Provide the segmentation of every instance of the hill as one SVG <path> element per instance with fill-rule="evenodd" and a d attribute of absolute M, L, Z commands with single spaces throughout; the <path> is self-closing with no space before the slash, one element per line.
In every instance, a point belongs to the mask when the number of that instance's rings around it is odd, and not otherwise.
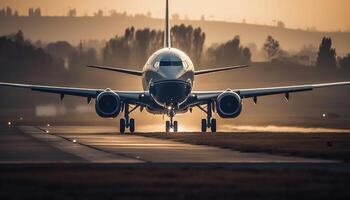
<path fill-rule="evenodd" d="M 107 40 L 116 35 L 121 35 L 127 27 L 133 26 L 137 28 L 142 28 L 163 29 L 163 19 L 150 18 L 142 15 L 133 16 L 124 15 L 120 14 L 115 16 L 105 16 L 93 17 L 89 16 L 81 17 L 56 17 L 52 16 L 32 17 L 23 16 L 15 17 L 0 17 L 0 35 L 4 35 L 16 32 L 20 29 L 33 41 L 40 40 L 46 42 L 65 40 L 76 44 L 81 40 L 88 40 L 92 39 L 101 40 Z M 350 52 L 350 32 L 326 32 L 299 30 L 262 25 L 227 22 L 196 20 L 173 20 L 171 24 L 190 24 L 196 27 L 201 27 L 206 34 L 206 45 L 223 42 L 233 38 L 236 35 L 240 35 L 243 43 L 247 45 L 253 43 L 260 49 L 267 35 L 271 35 L 275 38 L 280 41 L 282 48 L 291 51 L 297 51 L 304 45 L 312 45 L 317 47 L 324 36 L 328 36 L 332 38 L 338 55 L 343 55 Z"/>

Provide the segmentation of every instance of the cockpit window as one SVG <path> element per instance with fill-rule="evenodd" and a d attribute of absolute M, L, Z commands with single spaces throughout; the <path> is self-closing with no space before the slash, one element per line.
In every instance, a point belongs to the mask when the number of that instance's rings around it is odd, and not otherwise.
<path fill-rule="evenodd" d="M 156 63 L 155 61 L 154 68 L 158 70 L 159 68 L 160 62 L 157 61 Z"/>
<path fill-rule="evenodd" d="M 160 66 L 183 66 L 183 62 L 181 61 L 160 61 Z"/>
<path fill-rule="evenodd" d="M 189 66 L 185 61 L 183 61 L 183 65 L 186 70 Z"/>

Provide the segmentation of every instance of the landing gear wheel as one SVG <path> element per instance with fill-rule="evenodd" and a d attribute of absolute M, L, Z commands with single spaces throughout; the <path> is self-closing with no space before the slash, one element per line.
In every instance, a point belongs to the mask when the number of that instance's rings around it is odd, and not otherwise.
<path fill-rule="evenodd" d="M 201 132 L 204 133 L 207 131 L 207 123 L 206 119 L 202 119 L 201 122 Z"/>
<path fill-rule="evenodd" d="M 135 121 L 132 117 L 130 120 L 130 124 L 129 127 L 130 133 L 134 133 L 135 131 Z"/>
<path fill-rule="evenodd" d="M 214 133 L 217 131 L 217 126 L 216 119 L 211 119 L 211 132 Z"/>
<path fill-rule="evenodd" d="M 170 121 L 166 121 L 166 133 L 169 133 L 170 131 Z"/>
<path fill-rule="evenodd" d="M 175 120 L 173 126 L 174 132 L 178 132 L 178 122 L 176 121 Z"/>
<path fill-rule="evenodd" d="M 120 119 L 120 133 L 123 134 L 125 133 L 126 124 L 125 119 Z"/>

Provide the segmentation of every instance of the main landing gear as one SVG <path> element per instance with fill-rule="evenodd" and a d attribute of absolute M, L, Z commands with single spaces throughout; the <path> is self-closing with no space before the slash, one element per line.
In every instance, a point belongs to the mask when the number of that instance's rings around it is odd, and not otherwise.
<path fill-rule="evenodd" d="M 120 133 L 123 134 L 124 134 L 127 128 L 129 129 L 130 133 L 134 133 L 135 131 L 135 119 L 131 118 L 130 120 L 129 115 L 131 113 L 139 107 L 140 106 L 136 106 L 129 111 L 130 106 L 128 105 L 130 104 L 125 103 L 124 106 L 124 118 L 121 118 L 120 121 Z"/>
<path fill-rule="evenodd" d="M 212 114 L 213 108 L 211 103 L 208 103 L 206 108 L 203 108 L 200 106 L 197 107 L 201 109 L 201 110 L 207 114 L 207 118 L 201 120 L 201 132 L 204 133 L 208 131 L 206 130 L 210 128 L 211 132 L 215 133 L 217 130 L 217 124 L 216 119 L 212 118 Z"/>

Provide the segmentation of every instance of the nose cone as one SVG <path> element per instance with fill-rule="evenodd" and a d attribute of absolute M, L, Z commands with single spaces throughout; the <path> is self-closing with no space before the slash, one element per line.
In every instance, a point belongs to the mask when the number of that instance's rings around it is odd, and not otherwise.
<path fill-rule="evenodd" d="M 168 105 L 179 105 L 185 101 L 188 97 L 191 91 L 191 84 L 187 82 L 179 80 L 162 80 L 164 81 L 159 81 L 152 84 L 150 88 L 150 92 L 152 96 L 156 101 L 159 105 L 163 106 Z"/>
<path fill-rule="evenodd" d="M 177 79 L 182 76 L 185 72 L 185 70 L 183 66 L 161 66 L 159 69 L 158 73 L 164 78 L 167 79 Z"/>

